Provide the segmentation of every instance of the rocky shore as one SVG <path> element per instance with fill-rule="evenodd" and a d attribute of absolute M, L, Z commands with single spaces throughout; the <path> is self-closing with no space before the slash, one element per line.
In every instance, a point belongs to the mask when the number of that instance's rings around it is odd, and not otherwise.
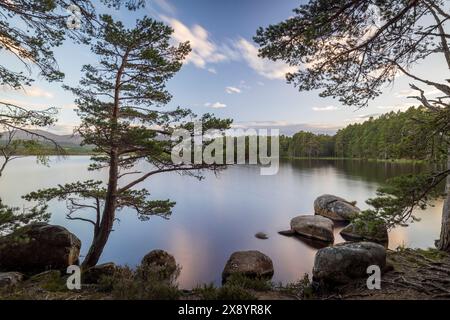
<path fill-rule="evenodd" d="M 334 222 L 349 223 L 361 212 L 354 203 L 335 196 L 323 195 L 314 202 L 315 215 L 306 215 L 293 218 L 290 223 L 291 229 L 279 233 L 288 236 L 298 236 L 323 242 L 325 247 L 317 251 L 311 277 L 300 275 L 298 283 L 275 286 L 271 281 L 275 268 L 270 257 L 259 251 L 238 251 L 230 256 L 222 272 L 223 286 L 204 285 L 190 290 L 180 290 L 175 282 L 182 266 L 177 265 L 175 257 L 162 250 L 155 250 L 148 253 L 135 270 L 118 266 L 111 262 L 81 271 L 82 286 L 80 290 L 68 290 L 66 283 L 69 276 L 66 272 L 68 266 L 78 265 L 81 242 L 78 238 L 63 227 L 39 223 L 26 226 L 7 236 L 0 238 L 0 299 L 194 299 L 246 300 L 251 299 L 355 299 L 372 298 L 376 299 L 409 298 L 450 298 L 449 284 L 450 266 L 450 257 L 443 252 L 404 249 L 393 251 L 387 250 L 387 230 L 380 228 L 369 234 L 367 228 L 356 228 L 350 223 L 341 234 L 358 241 L 334 244 Z M 382 290 L 367 290 L 368 266 L 378 266 L 382 273 Z"/>

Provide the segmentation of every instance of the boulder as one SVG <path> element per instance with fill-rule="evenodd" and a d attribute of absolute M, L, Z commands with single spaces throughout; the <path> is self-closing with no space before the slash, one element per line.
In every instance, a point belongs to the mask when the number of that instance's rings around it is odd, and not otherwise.
<path fill-rule="evenodd" d="M 348 241 L 366 241 L 378 243 L 387 246 L 389 242 L 389 238 L 387 229 L 385 225 L 377 225 L 372 229 L 366 224 L 361 225 L 350 224 L 343 229 L 340 233 L 343 238 Z"/>
<path fill-rule="evenodd" d="M 299 216 L 291 220 L 291 229 L 298 234 L 312 239 L 333 243 L 334 241 L 333 227 L 334 227 L 333 221 L 327 218 L 320 216 Z"/>
<path fill-rule="evenodd" d="M 222 276 L 223 282 L 232 275 L 237 274 L 252 278 L 260 278 L 271 279 L 274 273 L 274 270 L 272 261 L 269 257 L 262 253 L 258 251 L 242 251 L 233 253 L 228 260 L 223 271 Z"/>
<path fill-rule="evenodd" d="M 87 269 L 87 270 L 83 271 L 82 278 L 82 282 L 85 284 L 98 284 L 102 278 L 102 277 L 113 276 L 117 269 L 117 267 L 114 263 L 110 262 L 110 263 L 101 264 Z"/>
<path fill-rule="evenodd" d="M 16 272 L 10 272 L 6 273 L 0 273 L 0 288 L 2 288 L 16 285 L 17 284 L 23 280 L 24 276 L 23 274 Z"/>
<path fill-rule="evenodd" d="M 323 216 L 331 219 L 334 221 L 349 221 L 358 216 L 361 212 L 359 208 L 355 206 L 355 202 L 350 202 L 342 198 L 336 196 L 330 195 L 324 195 L 319 197 L 315 200 L 314 205 L 315 214 Z"/>
<path fill-rule="evenodd" d="M 36 223 L 24 227 L 9 235 L 0 238 L 0 270 L 9 271 L 11 270 L 23 272 L 42 272 L 50 269 L 65 270 L 71 265 L 78 265 L 81 242 L 76 236 L 63 227 L 51 225 L 44 223 Z"/>
<path fill-rule="evenodd" d="M 352 280 L 369 276 L 367 275 L 367 267 L 374 265 L 379 266 L 381 270 L 384 270 L 386 265 L 386 251 L 384 247 L 378 244 L 369 242 L 359 242 L 357 243 L 344 243 L 322 249 L 317 252 L 315 258 L 313 272 L 313 280 L 321 282 L 335 284 L 345 284 Z"/>
<path fill-rule="evenodd" d="M 147 278 L 157 276 L 161 280 L 169 280 L 177 273 L 178 269 L 175 258 L 171 255 L 165 251 L 161 250 L 154 250 L 149 253 L 142 259 L 141 263 L 141 267 L 142 277 Z"/>

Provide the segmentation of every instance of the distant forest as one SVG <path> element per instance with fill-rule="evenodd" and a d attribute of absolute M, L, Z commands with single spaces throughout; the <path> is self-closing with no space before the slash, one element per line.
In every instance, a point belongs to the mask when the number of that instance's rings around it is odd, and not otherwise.
<path fill-rule="evenodd" d="M 429 115 L 423 107 L 415 108 L 413 107 L 404 112 L 392 112 L 384 114 L 377 118 L 371 118 L 363 123 L 350 125 L 340 130 L 333 136 L 302 131 L 291 137 L 281 136 L 280 141 L 280 156 L 285 157 L 295 157 L 308 158 L 327 157 L 389 160 L 394 159 L 427 160 L 439 160 L 445 158 L 447 150 L 439 137 L 430 138 L 429 131 L 425 130 L 423 124 Z"/>

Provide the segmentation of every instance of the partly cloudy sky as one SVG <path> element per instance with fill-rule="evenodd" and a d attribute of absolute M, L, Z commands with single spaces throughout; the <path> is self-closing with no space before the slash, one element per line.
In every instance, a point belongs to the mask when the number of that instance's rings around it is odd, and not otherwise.
<path fill-rule="evenodd" d="M 336 100 L 320 98 L 317 92 L 299 92 L 285 81 L 285 74 L 297 69 L 281 62 L 273 62 L 258 57 L 258 48 L 252 39 L 258 28 L 279 22 L 291 16 L 292 10 L 303 1 L 293 0 L 148 0 L 146 8 L 137 12 L 129 12 L 124 9 L 119 12 L 99 7 L 99 11 L 107 12 L 131 27 L 136 19 L 145 15 L 163 21 L 174 29 L 173 42 L 191 41 L 192 52 L 181 71 L 169 82 L 168 88 L 174 97 L 170 106 L 190 107 L 196 114 L 211 112 L 219 116 L 233 119 L 237 128 L 279 128 L 283 134 L 292 134 L 299 130 L 330 133 L 350 123 L 364 121 L 369 117 L 396 110 L 403 110 L 416 103 L 407 97 L 412 93 L 409 87 L 409 79 L 400 75 L 393 86 L 387 87 L 383 95 L 372 102 L 368 108 L 359 110 L 343 106 Z M 38 79 L 32 87 L 16 92 L 0 87 L 1 99 L 35 108 L 56 107 L 60 109 L 59 123 L 51 130 L 57 133 L 69 133 L 79 120 L 76 115 L 73 95 L 61 89 L 60 84 L 49 84 Z M 83 64 L 95 63 L 96 57 L 91 54 L 88 47 L 68 42 L 55 51 L 62 71 L 66 74 L 65 84 L 76 85 L 81 77 L 80 69 Z M 445 71 L 443 60 L 434 59 L 427 62 L 427 68 L 418 66 L 415 71 L 440 80 Z M 13 58 L 2 53 L 0 57 L 3 63 L 20 68 Z M 437 92 L 430 91 L 424 93 L 433 97 Z"/>

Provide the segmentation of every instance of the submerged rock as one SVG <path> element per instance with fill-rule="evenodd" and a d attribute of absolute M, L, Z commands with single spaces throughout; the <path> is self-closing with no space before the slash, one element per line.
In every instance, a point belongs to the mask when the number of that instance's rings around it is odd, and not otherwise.
<path fill-rule="evenodd" d="M 331 219 L 334 221 L 349 221 L 358 216 L 361 212 L 359 208 L 355 206 L 356 202 L 350 202 L 342 198 L 332 195 L 324 195 L 319 197 L 315 200 L 314 205 L 315 214 L 323 216 Z"/>
<path fill-rule="evenodd" d="M 327 218 L 320 216 L 300 216 L 291 220 L 291 230 L 298 234 L 309 238 L 326 242 L 333 243 L 334 241 L 333 227 L 334 227 L 333 221 Z"/>
<path fill-rule="evenodd" d="M 24 276 L 23 274 L 16 272 L 9 272 L 7 273 L 0 273 L 0 288 L 9 287 L 9 286 L 13 286 L 19 283 L 23 280 Z"/>
<path fill-rule="evenodd" d="M 292 230 L 287 230 L 283 231 L 279 231 L 278 234 L 289 237 L 295 236 L 296 234 L 296 232 Z"/>
<path fill-rule="evenodd" d="M 83 270 L 82 281 L 85 284 L 98 284 L 103 277 L 113 276 L 117 269 L 117 267 L 114 263 L 110 262 L 110 263 L 101 264 L 90 268 L 84 271 Z"/>
<path fill-rule="evenodd" d="M 262 253 L 258 251 L 242 251 L 233 253 L 228 260 L 223 271 L 222 276 L 223 281 L 225 282 L 227 278 L 234 274 L 239 274 L 247 277 L 254 278 L 264 278 L 271 279 L 274 273 L 273 262 L 269 257 Z"/>
<path fill-rule="evenodd" d="M 375 226 L 372 230 L 366 223 L 362 226 L 357 226 L 354 224 L 350 224 L 340 232 L 340 233 L 343 238 L 348 241 L 364 241 L 375 242 L 387 246 L 389 242 L 388 230 L 387 230 L 386 226 L 382 225 Z"/>
<path fill-rule="evenodd" d="M 81 242 L 76 236 L 63 227 L 51 225 L 44 223 L 36 223 L 19 229 L 12 234 L 0 238 L 0 270 L 9 271 L 13 270 L 23 272 L 40 272 L 51 269 L 64 270 L 71 265 L 78 265 Z"/>
<path fill-rule="evenodd" d="M 262 232 L 259 232 L 255 234 L 255 237 L 262 240 L 266 240 L 269 239 L 268 235 Z"/>
<path fill-rule="evenodd" d="M 313 280 L 327 283 L 344 284 L 350 281 L 358 278 L 367 277 L 367 267 L 374 265 L 379 266 L 381 270 L 384 270 L 386 265 L 386 251 L 384 247 L 378 244 L 369 242 L 360 242 L 356 243 L 344 243 L 322 249 L 317 252 L 315 258 L 313 272 Z"/>
<path fill-rule="evenodd" d="M 171 255 L 165 251 L 161 250 L 154 250 L 149 253 L 142 259 L 141 264 L 141 271 L 144 278 L 152 277 L 156 276 L 162 280 L 168 280 L 172 278 L 176 273 L 178 269 L 175 258 Z"/>

